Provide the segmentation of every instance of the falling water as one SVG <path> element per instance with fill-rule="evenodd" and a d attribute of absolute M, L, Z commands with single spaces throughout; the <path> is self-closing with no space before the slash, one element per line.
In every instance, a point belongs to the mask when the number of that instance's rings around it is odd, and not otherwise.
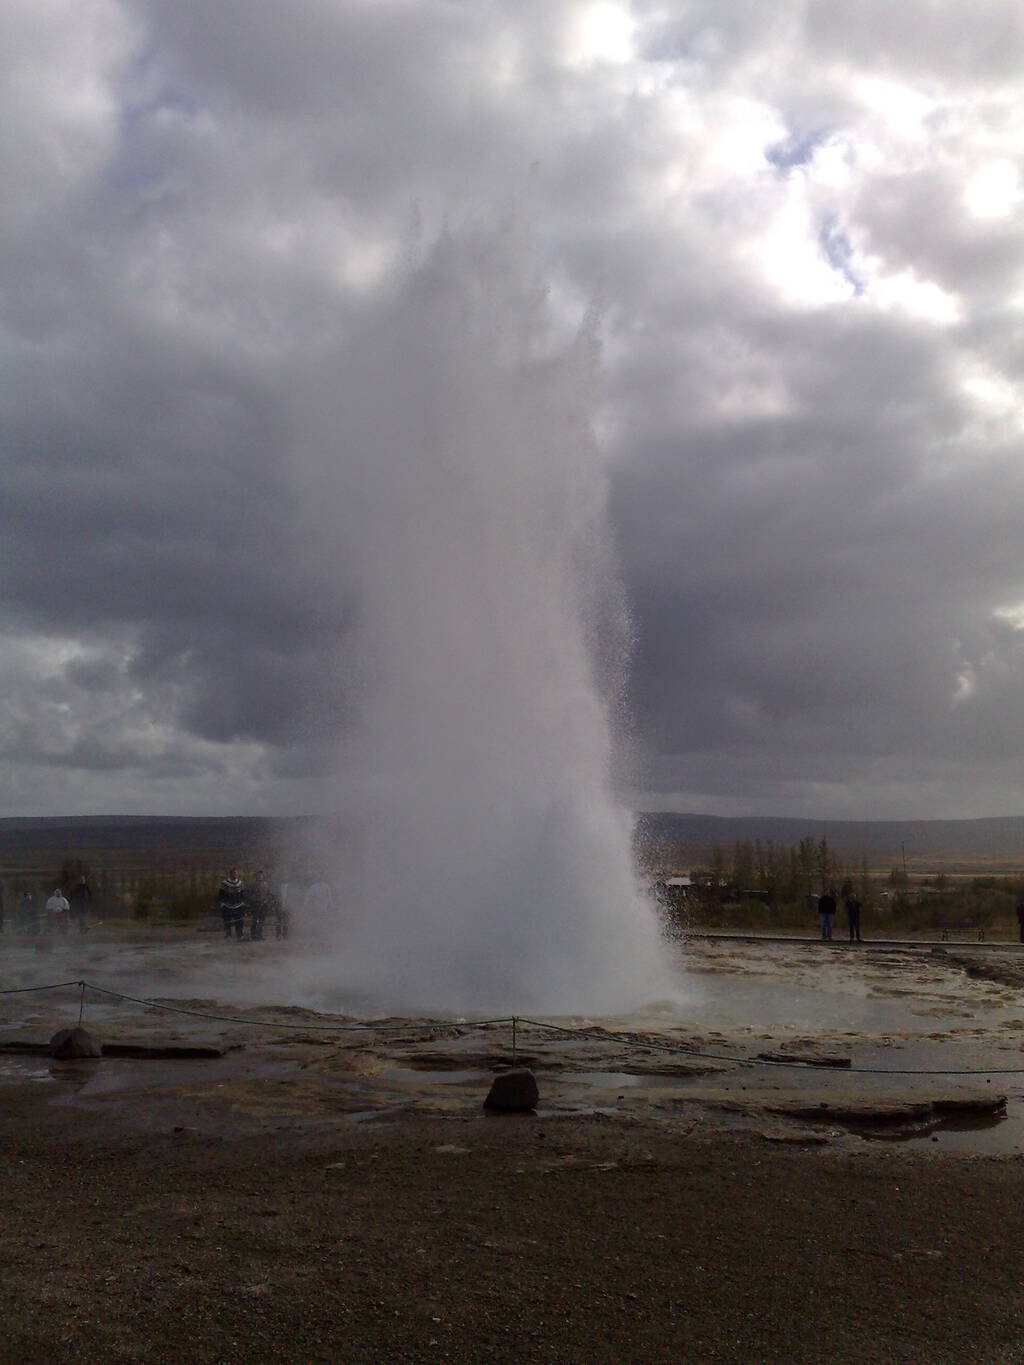
<path fill-rule="evenodd" d="M 667 990 L 656 918 L 635 887 L 630 819 L 611 794 L 612 725 L 627 633 L 606 524 L 606 473 L 592 426 L 596 349 L 591 325 L 560 339 L 545 290 L 528 278 L 514 230 L 446 237 L 397 289 L 385 313 L 350 337 L 318 380 L 305 473 L 322 521 L 314 542 L 354 604 L 356 620 L 345 658 L 354 715 L 340 760 L 334 803 L 347 837 L 329 873 L 341 890 L 324 952 L 304 965 L 305 986 L 331 987 L 330 998 L 391 1010 L 613 1012 L 633 1009 Z"/>

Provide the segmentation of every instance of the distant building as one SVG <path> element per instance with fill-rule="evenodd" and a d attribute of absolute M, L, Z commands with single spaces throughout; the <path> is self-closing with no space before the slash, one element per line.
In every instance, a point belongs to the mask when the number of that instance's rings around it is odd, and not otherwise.
<path fill-rule="evenodd" d="M 693 889 L 693 882 L 690 876 L 681 874 L 655 878 L 652 884 L 652 888 L 656 893 L 666 895 L 674 899 L 686 899 Z"/>

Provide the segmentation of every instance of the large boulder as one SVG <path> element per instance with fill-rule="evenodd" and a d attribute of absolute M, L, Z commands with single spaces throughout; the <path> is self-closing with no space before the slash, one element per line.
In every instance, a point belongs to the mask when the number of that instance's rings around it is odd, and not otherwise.
<path fill-rule="evenodd" d="M 484 1103 L 484 1108 L 508 1112 L 528 1112 L 536 1107 L 539 1097 L 539 1092 L 536 1080 L 531 1071 L 521 1068 L 506 1071 L 496 1075 Z"/>
<path fill-rule="evenodd" d="M 102 1046 L 94 1036 L 81 1026 L 59 1030 L 50 1040 L 49 1051 L 52 1058 L 60 1060 L 91 1058 L 100 1058 L 102 1054 Z"/>

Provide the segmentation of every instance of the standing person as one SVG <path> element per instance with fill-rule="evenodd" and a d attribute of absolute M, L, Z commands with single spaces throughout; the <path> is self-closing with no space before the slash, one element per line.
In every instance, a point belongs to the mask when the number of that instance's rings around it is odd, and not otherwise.
<path fill-rule="evenodd" d="M 333 915 L 334 900 L 330 884 L 325 881 L 316 881 L 309 885 L 304 896 L 301 914 L 304 929 L 312 926 L 314 932 L 322 938 Z"/>
<path fill-rule="evenodd" d="M 79 931 L 82 935 L 87 932 L 88 926 L 87 920 L 92 898 L 91 890 L 84 874 L 70 892 L 69 900 L 71 914 L 78 926 Z"/>
<path fill-rule="evenodd" d="M 292 904 L 300 902 L 303 894 L 301 884 L 294 882 L 281 882 L 275 901 L 275 938 L 280 939 L 288 939 Z"/>
<path fill-rule="evenodd" d="M 234 938 L 239 941 L 243 938 L 246 901 L 244 886 L 239 874 L 239 868 L 232 867 L 221 883 L 218 892 L 218 904 L 222 917 L 225 939 Z"/>
<path fill-rule="evenodd" d="M 260 870 L 256 873 L 249 899 L 251 910 L 251 926 L 250 937 L 254 940 L 262 940 L 264 935 L 264 926 L 267 915 L 275 912 L 277 899 L 271 891 L 265 871 Z"/>
<path fill-rule="evenodd" d="M 38 907 L 35 894 L 30 890 L 25 890 L 22 895 L 19 907 L 19 917 L 23 931 L 38 934 L 40 930 Z"/>
<path fill-rule="evenodd" d="M 860 923 L 861 903 L 851 890 L 844 899 L 844 908 L 846 912 L 849 932 L 849 941 L 861 942 L 861 930 Z"/>
<path fill-rule="evenodd" d="M 56 931 L 62 934 L 66 934 L 68 930 L 68 915 L 70 907 L 67 899 L 63 896 L 61 888 L 57 887 L 46 903 L 46 909 L 48 913 L 50 926 Z"/>
<path fill-rule="evenodd" d="M 818 900 L 818 911 L 820 916 L 821 930 L 821 937 L 823 941 L 831 941 L 833 936 L 832 931 L 833 918 L 836 912 L 837 904 L 834 890 L 830 887 Z"/>
<path fill-rule="evenodd" d="M 4 910 L 3 887 L 0 883 L 0 934 L 5 933 L 5 919 Z"/>

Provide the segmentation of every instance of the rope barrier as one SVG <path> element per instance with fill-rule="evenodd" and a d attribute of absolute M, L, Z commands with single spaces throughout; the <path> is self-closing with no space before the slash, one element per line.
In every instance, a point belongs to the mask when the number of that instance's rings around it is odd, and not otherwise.
<path fill-rule="evenodd" d="M 0 989 L 0 995 L 10 995 L 42 991 L 54 990 L 72 987 L 80 987 L 84 984 L 79 980 L 29 987 Z"/>
<path fill-rule="evenodd" d="M 296 1023 L 274 1020 L 256 1020 L 210 1013 L 141 998 L 83 982 L 85 988 L 101 995 L 142 1005 L 162 1011 L 245 1026 L 306 1031 L 352 1032 L 407 1031 L 411 1029 L 425 1029 L 429 1031 L 455 1027 L 479 1027 L 496 1024 L 509 1024 L 509 1017 L 490 1019 L 457 1021 L 449 1020 L 411 1021 L 398 1024 L 376 1023 L 372 1021 L 357 1021 L 353 1023 L 324 1024 Z"/>
<path fill-rule="evenodd" d="M 678 1043 L 659 1042 L 648 1037 L 576 1028 L 514 1015 L 481 1019 L 408 1021 L 400 1024 L 377 1023 L 373 1021 L 331 1024 L 292 1023 L 278 1020 L 254 1020 L 199 1011 L 117 992 L 82 980 L 20 988 L 0 988 L 0 996 L 79 987 L 79 1024 L 82 1019 L 86 991 L 160 1011 L 242 1026 L 322 1032 L 359 1032 L 363 1033 L 425 1031 L 430 1032 L 451 1028 L 474 1028 L 511 1024 L 513 1065 L 517 1060 L 519 1047 L 518 1028 L 523 1025 L 590 1041 L 618 1043 L 654 1051 L 685 1055 L 701 1060 L 719 1061 L 738 1066 L 763 1066 L 804 1071 L 823 1069 L 805 1060 L 786 1060 L 763 1057 L 739 1057 L 705 1051 Z M 844 1074 L 892 1076 L 969 1076 L 1024 1075 L 1024 1067 L 1000 1068 L 876 1068 L 851 1066 L 841 1068 Z"/>
<path fill-rule="evenodd" d="M 81 1019 L 85 990 L 111 998 L 145 1006 L 155 1010 L 244 1026 L 309 1031 L 342 1032 L 346 1031 L 363 1032 L 426 1030 L 431 1031 L 449 1028 L 476 1027 L 511 1023 L 511 1017 L 505 1016 L 499 1018 L 413 1021 L 391 1024 L 369 1020 L 351 1023 L 319 1024 L 243 1018 L 190 1009 L 111 990 L 82 980 L 20 988 L 0 988 L 0 996 L 75 987 L 81 989 L 79 1023 Z"/>
<path fill-rule="evenodd" d="M 634 1037 L 606 1032 L 595 1033 L 569 1028 L 544 1021 L 537 1021 L 519 1017 L 518 1023 L 599 1041 L 611 1040 L 649 1049 L 684 1054 L 700 1059 L 722 1061 L 741 1066 L 753 1066 L 757 1065 L 802 1070 L 826 1070 L 830 1068 L 795 1059 L 791 1061 L 764 1057 L 745 1058 L 705 1052 L 678 1044 L 663 1044 L 647 1038 L 641 1041 Z M 997 1075 L 1024 1075 L 1024 1068 L 930 1069 L 867 1068 L 850 1066 L 840 1068 L 844 1074 L 888 1075 L 940 1075 L 944 1076 Z"/>

